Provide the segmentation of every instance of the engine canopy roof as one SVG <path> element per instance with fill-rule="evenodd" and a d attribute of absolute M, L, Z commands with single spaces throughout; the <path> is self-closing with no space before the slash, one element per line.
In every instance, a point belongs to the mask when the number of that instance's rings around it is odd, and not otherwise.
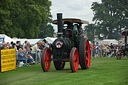
<path fill-rule="evenodd" d="M 72 23 L 87 24 L 89 24 L 89 22 L 84 20 L 73 18 L 65 18 L 63 19 L 62 20 L 63 24 Z M 53 24 L 57 24 L 57 20 L 55 20 L 54 19 Z"/>

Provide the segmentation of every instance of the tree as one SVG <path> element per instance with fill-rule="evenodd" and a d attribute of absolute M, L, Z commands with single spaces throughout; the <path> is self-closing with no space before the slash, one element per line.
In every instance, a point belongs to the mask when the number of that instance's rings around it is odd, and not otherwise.
<path fill-rule="evenodd" d="M 44 20 L 43 19 L 40 25 L 40 30 L 39 37 L 42 38 L 49 36 L 49 37 L 53 36 L 54 32 L 53 26 L 51 25 L 52 21 L 52 16 L 50 10 L 50 6 L 53 4 L 48 0 L 43 0 L 45 1 L 39 0 L 38 1 L 36 0 L 35 1 L 39 8 L 40 6 L 42 9 L 42 5 L 45 9 L 41 11 L 43 12 L 44 10 L 45 16 L 43 16 Z"/>
<path fill-rule="evenodd" d="M 94 42 L 95 38 L 95 37 L 93 36 L 98 35 L 98 38 L 101 39 L 99 35 L 100 33 L 99 27 L 97 25 L 93 24 L 88 24 L 90 25 L 85 26 L 85 30 L 87 31 L 87 35 L 89 40 L 90 41 Z"/>
<path fill-rule="evenodd" d="M 112 38 L 119 39 L 121 34 L 122 28 L 124 28 L 124 29 L 128 27 L 128 22 L 127 18 L 128 20 L 128 14 L 127 16 L 128 12 L 128 1 L 126 0 L 102 0 L 102 3 L 100 3 L 94 2 L 92 5 L 91 9 L 93 10 L 94 14 L 93 21 L 95 21 L 95 25 L 97 25 L 98 26 L 100 31 L 104 33 L 105 36 L 108 36 L 108 38 Z"/>
<path fill-rule="evenodd" d="M 12 25 L 12 23 L 10 19 L 10 11 L 8 11 L 11 4 L 11 0 L 1 0 L 0 3 L 0 33 L 5 34 L 7 33 L 9 35 L 8 31 L 9 33 L 10 31 L 10 29 L 9 29 Z M 7 4 L 4 4 L 5 3 Z"/>
<path fill-rule="evenodd" d="M 1 0 L 0 3 L 0 33 L 2 33 L 6 34 L 11 37 L 26 38 L 38 38 L 41 31 L 44 30 L 49 31 L 49 33 L 50 34 L 54 33 L 53 31 L 54 31 L 52 27 L 49 21 L 51 20 L 52 22 L 51 17 L 52 17 L 50 11 L 51 1 L 47 0 Z M 42 24 L 44 25 L 43 29 L 41 28 Z M 52 33 L 51 31 L 50 31 L 48 30 L 52 30 Z M 49 29 L 48 27 L 49 27 L 51 28 Z M 47 36 L 49 36 L 48 34 Z"/>

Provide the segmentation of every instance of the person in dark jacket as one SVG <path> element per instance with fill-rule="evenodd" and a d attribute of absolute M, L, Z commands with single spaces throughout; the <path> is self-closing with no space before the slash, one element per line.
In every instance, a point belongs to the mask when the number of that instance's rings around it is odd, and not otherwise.
<path fill-rule="evenodd" d="M 26 55 L 25 52 L 23 52 L 22 48 L 19 48 L 18 55 L 18 61 L 23 61 L 24 65 L 26 63 L 27 59 L 25 56 Z"/>
<path fill-rule="evenodd" d="M 22 48 L 21 41 L 18 41 L 16 42 L 17 50 L 19 50 L 19 48 Z"/>
<path fill-rule="evenodd" d="M 84 30 L 82 28 L 82 24 L 80 24 L 79 27 L 79 34 L 83 39 L 84 35 Z"/>

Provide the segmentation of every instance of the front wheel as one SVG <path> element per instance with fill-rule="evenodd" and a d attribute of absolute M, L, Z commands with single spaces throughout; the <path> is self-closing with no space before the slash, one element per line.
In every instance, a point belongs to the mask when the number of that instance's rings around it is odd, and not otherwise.
<path fill-rule="evenodd" d="M 79 55 L 80 61 L 80 65 L 82 69 L 86 69 L 90 67 L 91 54 L 89 42 L 86 38 L 81 38 L 79 46 Z"/>
<path fill-rule="evenodd" d="M 73 47 L 70 53 L 70 67 L 72 72 L 76 72 L 78 70 L 79 62 L 79 56 L 77 48 Z"/>
<path fill-rule="evenodd" d="M 50 51 L 46 46 L 43 50 L 41 57 L 41 66 L 43 71 L 45 72 L 49 71 L 51 64 L 51 52 Z"/>

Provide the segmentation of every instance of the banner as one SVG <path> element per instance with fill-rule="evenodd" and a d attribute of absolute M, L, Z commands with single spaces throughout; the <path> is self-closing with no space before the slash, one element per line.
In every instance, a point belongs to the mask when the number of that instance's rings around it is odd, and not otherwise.
<path fill-rule="evenodd" d="M 4 49 L 0 51 L 0 68 L 1 72 L 7 71 L 11 70 L 16 69 L 16 49 Z"/>
<path fill-rule="evenodd" d="M 4 38 L 0 38 L 0 42 L 3 42 L 4 40 Z"/>

